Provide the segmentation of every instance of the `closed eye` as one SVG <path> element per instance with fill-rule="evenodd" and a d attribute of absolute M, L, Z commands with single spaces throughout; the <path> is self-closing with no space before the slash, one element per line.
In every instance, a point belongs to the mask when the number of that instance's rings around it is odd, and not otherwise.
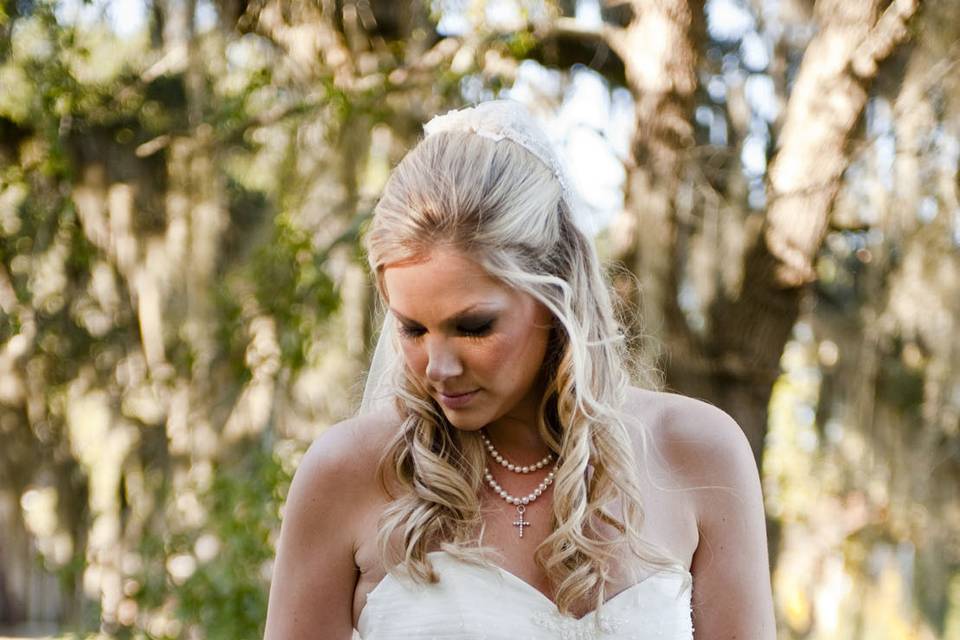
<path fill-rule="evenodd" d="M 481 323 L 463 324 L 458 327 L 459 331 L 466 336 L 471 337 L 483 337 L 490 333 L 494 323 L 492 319 Z"/>
<path fill-rule="evenodd" d="M 401 323 L 399 325 L 399 331 L 402 337 L 413 339 L 421 337 L 425 332 L 425 328 L 418 326 L 414 326 Z"/>
<path fill-rule="evenodd" d="M 490 333 L 494 324 L 494 320 L 490 320 L 479 323 L 463 324 L 457 326 L 456 330 L 465 337 L 476 338 L 484 337 Z M 402 337 L 410 339 L 415 339 L 421 337 L 426 333 L 426 329 L 422 326 L 403 323 L 398 323 L 399 331 Z"/>

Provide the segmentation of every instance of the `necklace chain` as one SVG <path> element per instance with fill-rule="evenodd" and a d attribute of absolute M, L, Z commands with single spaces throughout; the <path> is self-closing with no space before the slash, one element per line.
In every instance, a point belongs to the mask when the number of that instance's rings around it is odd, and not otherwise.
<path fill-rule="evenodd" d="M 502 499 L 516 507 L 518 519 L 511 524 L 519 528 L 519 537 L 523 538 L 524 528 L 532 524 L 523 518 L 527 505 L 533 502 L 542 495 L 553 482 L 559 463 L 555 463 L 553 467 L 532 492 L 524 496 L 514 496 L 510 494 L 497 482 L 488 466 L 484 466 L 484 479 L 492 490 Z M 481 431 L 481 437 L 491 457 L 511 472 L 526 474 L 541 469 L 554 459 L 554 453 L 550 453 L 534 465 L 517 465 L 509 461 L 497 451 L 486 435 Z"/>
<path fill-rule="evenodd" d="M 514 496 L 508 493 L 496 480 L 487 466 L 484 470 L 484 478 L 492 490 L 507 502 L 516 506 L 524 506 L 536 500 L 553 482 L 557 470 L 555 466 L 530 494 L 520 497 Z"/>
<path fill-rule="evenodd" d="M 529 527 L 532 523 L 524 519 L 524 514 L 526 510 L 526 506 L 534 501 L 552 484 L 557 470 L 556 464 L 553 469 L 547 475 L 530 494 L 522 497 L 513 496 L 500 486 L 490 471 L 489 467 L 485 466 L 484 471 L 484 478 L 492 490 L 508 503 L 516 506 L 517 518 L 512 524 L 519 529 L 519 537 L 523 539 L 524 527 Z"/>
<path fill-rule="evenodd" d="M 553 460 L 554 456 L 553 452 L 549 452 L 546 456 L 536 463 L 532 465 L 519 465 L 510 461 L 497 450 L 485 433 L 481 431 L 480 436 L 492 458 L 509 471 L 517 473 L 526 474 L 539 470 L 546 466 Z"/>

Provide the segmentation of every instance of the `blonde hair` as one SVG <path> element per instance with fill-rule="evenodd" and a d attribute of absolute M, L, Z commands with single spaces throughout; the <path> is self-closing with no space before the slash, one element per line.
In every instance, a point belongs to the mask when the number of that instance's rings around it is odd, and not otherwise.
<path fill-rule="evenodd" d="M 594 245 L 575 225 L 557 178 L 538 158 L 510 140 L 495 141 L 464 131 L 430 134 L 408 153 L 390 176 L 365 238 L 369 262 L 384 300 L 383 272 L 386 265 L 422 256 L 438 245 L 453 248 L 471 257 L 491 275 L 541 301 L 554 315 L 555 325 L 544 365 L 548 384 L 540 406 L 537 426 L 542 439 L 559 457 L 553 496 L 554 529 L 538 547 L 534 557 L 553 585 L 558 608 L 567 613 L 581 598 L 594 598 L 598 609 L 605 599 L 605 586 L 625 543 L 641 563 L 660 569 L 677 570 L 678 564 L 640 537 L 643 510 L 632 443 L 619 411 L 625 399 L 631 361 Z M 380 463 L 381 483 L 389 470 L 400 484 L 381 520 L 378 542 L 386 567 L 402 567 L 417 581 L 436 581 L 427 553 L 435 544 L 464 561 L 485 562 L 479 494 L 483 486 L 484 449 L 478 435 L 453 428 L 425 389 L 401 367 L 397 367 L 394 393 L 403 423 Z M 618 499 L 623 518 L 610 514 L 604 506 Z M 601 522 L 618 531 L 614 537 L 602 533 Z M 393 543 L 398 536 L 402 542 L 398 554 Z"/>

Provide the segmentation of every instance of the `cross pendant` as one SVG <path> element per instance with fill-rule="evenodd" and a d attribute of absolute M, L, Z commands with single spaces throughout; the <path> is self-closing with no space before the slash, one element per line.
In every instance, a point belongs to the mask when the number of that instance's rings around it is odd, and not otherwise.
<path fill-rule="evenodd" d="M 523 528 L 526 526 L 530 526 L 531 523 L 525 521 L 523 515 L 526 509 L 524 505 L 518 505 L 517 508 L 518 515 L 518 519 L 512 525 L 519 528 L 519 537 L 522 538 L 523 536 Z"/>

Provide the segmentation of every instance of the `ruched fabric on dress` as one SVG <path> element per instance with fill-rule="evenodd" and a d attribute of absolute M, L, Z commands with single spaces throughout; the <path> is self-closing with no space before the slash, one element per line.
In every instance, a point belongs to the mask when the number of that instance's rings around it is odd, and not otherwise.
<path fill-rule="evenodd" d="M 690 600 L 690 588 L 685 586 L 683 574 L 657 572 L 609 599 L 598 613 L 592 612 L 579 619 L 560 614 L 553 602 L 532 586 L 503 569 L 466 564 L 441 551 L 429 554 L 440 582 L 430 585 L 418 585 L 402 577 L 387 576 L 369 593 L 353 640 L 590 640 L 693 640 Z"/>

